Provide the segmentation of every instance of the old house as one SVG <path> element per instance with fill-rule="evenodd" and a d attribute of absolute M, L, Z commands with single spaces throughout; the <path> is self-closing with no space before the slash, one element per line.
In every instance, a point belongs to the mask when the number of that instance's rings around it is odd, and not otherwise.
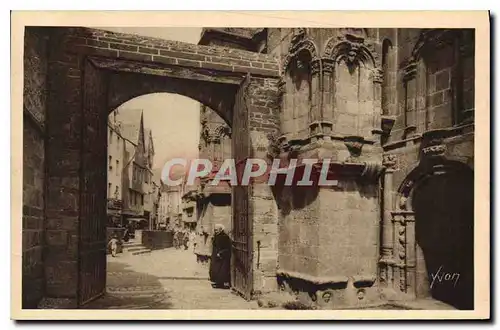
<path fill-rule="evenodd" d="M 107 198 L 108 202 L 107 206 L 108 226 L 115 226 L 122 225 L 122 213 L 123 201 L 122 197 L 123 171 L 125 152 L 126 147 L 125 144 L 130 143 L 121 135 L 121 123 L 117 119 L 117 109 L 108 117 L 108 138 L 107 179 L 108 183 Z"/>

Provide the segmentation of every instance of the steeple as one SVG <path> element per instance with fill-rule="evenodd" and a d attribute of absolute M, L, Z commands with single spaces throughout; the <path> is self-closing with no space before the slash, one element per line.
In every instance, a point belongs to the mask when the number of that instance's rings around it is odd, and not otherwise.
<path fill-rule="evenodd" d="M 143 114 L 143 110 L 141 110 L 140 126 L 139 129 L 138 145 L 142 145 L 144 148 L 145 143 L 144 130 L 144 123 Z"/>

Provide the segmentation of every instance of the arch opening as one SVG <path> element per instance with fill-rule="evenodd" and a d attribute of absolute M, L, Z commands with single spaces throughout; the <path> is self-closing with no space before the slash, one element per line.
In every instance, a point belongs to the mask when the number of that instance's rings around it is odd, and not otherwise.
<path fill-rule="evenodd" d="M 474 305 L 474 181 L 472 169 L 454 169 L 439 175 L 434 175 L 423 178 L 413 190 L 410 203 L 415 215 L 415 239 L 417 251 L 417 279 L 416 292 L 417 298 L 432 298 L 443 302 L 462 310 L 473 309 Z"/>

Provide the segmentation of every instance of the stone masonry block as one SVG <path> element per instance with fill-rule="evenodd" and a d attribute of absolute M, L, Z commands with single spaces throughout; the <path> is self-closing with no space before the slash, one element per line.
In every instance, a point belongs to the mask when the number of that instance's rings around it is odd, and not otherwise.
<path fill-rule="evenodd" d="M 62 246 L 66 246 L 68 242 L 68 232 L 64 230 L 47 230 L 46 233 L 46 241 L 48 245 Z"/>

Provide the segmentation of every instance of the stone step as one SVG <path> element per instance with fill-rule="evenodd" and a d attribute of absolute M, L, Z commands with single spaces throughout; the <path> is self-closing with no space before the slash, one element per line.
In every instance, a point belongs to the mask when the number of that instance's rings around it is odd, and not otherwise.
<path fill-rule="evenodd" d="M 131 251 L 128 253 L 131 253 L 133 255 L 150 254 L 152 250 L 144 248 L 143 249 L 135 251 Z"/>
<path fill-rule="evenodd" d="M 140 245 L 136 246 L 130 247 L 126 247 L 124 250 L 126 250 L 128 252 L 132 252 L 141 250 L 146 249 L 144 246 Z"/>
<path fill-rule="evenodd" d="M 123 246 L 125 248 L 139 247 L 143 245 L 140 243 L 124 243 Z"/>

